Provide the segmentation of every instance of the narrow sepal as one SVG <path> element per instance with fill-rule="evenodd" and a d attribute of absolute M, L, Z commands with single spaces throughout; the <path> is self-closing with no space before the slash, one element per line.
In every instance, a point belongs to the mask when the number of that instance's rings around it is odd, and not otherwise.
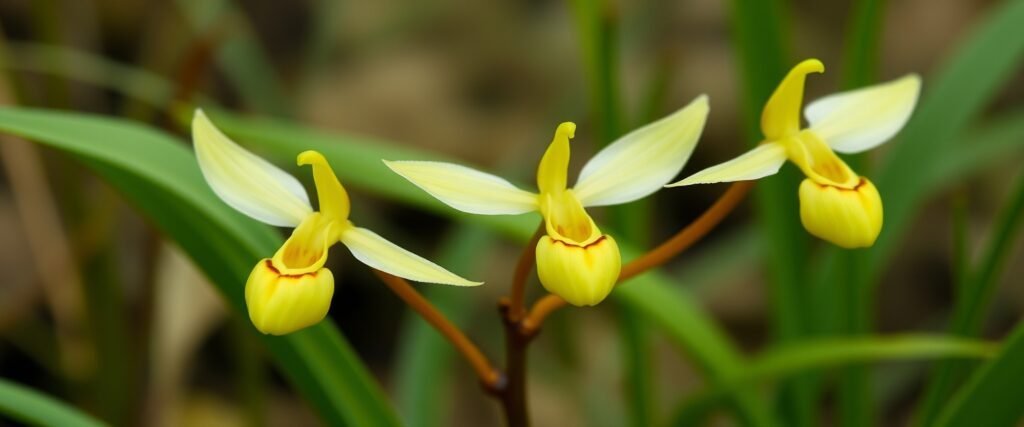
<path fill-rule="evenodd" d="M 201 110 L 196 110 L 192 124 L 192 133 L 198 163 L 205 179 L 215 193 L 227 204 L 242 213 L 264 223 L 277 226 L 296 226 L 312 212 L 308 196 L 300 182 L 292 176 L 265 160 L 239 146 L 215 127 Z"/>
<path fill-rule="evenodd" d="M 356 227 L 350 227 L 341 234 L 341 241 L 359 261 L 373 268 L 400 277 L 418 282 L 444 284 L 459 286 L 477 286 L 483 283 L 470 281 L 452 273 L 436 264 L 400 247 L 367 229 Z"/>
<path fill-rule="evenodd" d="M 383 161 L 390 169 L 433 196 L 440 201 L 460 211 L 476 214 L 490 215 L 526 213 L 537 209 L 537 195 L 517 188 L 512 184 L 502 178 L 460 165 L 440 162 L 422 161 Z"/>

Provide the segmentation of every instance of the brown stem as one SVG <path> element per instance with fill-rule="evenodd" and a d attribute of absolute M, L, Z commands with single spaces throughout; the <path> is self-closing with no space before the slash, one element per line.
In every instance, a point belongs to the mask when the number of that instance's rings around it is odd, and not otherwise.
<path fill-rule="evenodd" d="M 723 220 L 725 216 L 735 208 L 753 186 L 753 181 L 741 181 L 732 184 L 728 190 L 710 207 L 699 217 L 670 238 L 654 249 L 635 259 L 622 268 L 617 284 L 621 284 L 637 275 L 663 264 L 691 246 L 702 238 Z M 536 331 L 543 323 L 547 316 L 567 304 L 564 299 L 550 293 L 535 303 L 522 323 L 522 328 L 529 332 Z"/>
<path fill-rule="evenodd" d="M 531 239 L 524 248 L 515 269 L 508 304 L 504 318 L 517 322 L 523 318 L 526 314 L 525 302 L 526 284 L 530 274 L 534 266 L 536 253 L 535 248 L 539 240 L 545 234 L 545 226 L 543 220 Z"/>
<path fill-rule="evenodd" d="M 505 324 L 506 348 L 506 375 L 499 387 L 495 389 L 493 394 L 501 403 L 505 414 L 508 427 L 528 427 L 530 424 L 527 407 L 526 390 L 526 379 L 527 347 L 534 335 L 534 331 L 528 331 L 522 328 L 522 319 L 514 320 L 511 316 L 511 307 L 508 300 L 503 300 L 498 306 Z"/>
<path fill-rule="evenodd" d="M 492 393 L 501 403 L 506 417 L 507 425 L 511 427 L 525 427 L 529 425 L 526 396 L 526 350 L 534 332 L 522 329 L 522 321 L 527 313 L 525 305 L 526 284 L 535 264 L 535 247 L 546 230 L 542 221 L 530 241 L 525 246 L 516 266 L 514 273 L 509 297 L 502 299 L 499 303 L 499 310 L 505 326 L 506 348 L 506 375 L 498 386 L 492 389 Z"/>
<path fill-rule="evenodd" d="M 463 356 L 472 366 L 483 385 L 489 390 L 500 388 L 502 381 L 502 374 L 494 368 L 489 360 L 471 340 L 457 327 L 452 323 L 404 279 L 378 270 L 374 270 L 375 274 L 401 299 L 443 335 Z"/>

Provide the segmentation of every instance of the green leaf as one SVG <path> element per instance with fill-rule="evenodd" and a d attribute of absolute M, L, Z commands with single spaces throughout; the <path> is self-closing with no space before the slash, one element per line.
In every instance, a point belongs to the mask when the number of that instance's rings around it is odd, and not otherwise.
<path fill-rule="evenodd" d="M 163 133 L 129 122 L 99 117 L 35 109 L 3 108 L 0 112 L 0 129 L 68 153 L 82 161 L 121 192 L 134 204 L 169 238 L 174 239 L 222 292 L 230 306 L 242 316 L 245 312 L 243 285 L 252 266 L 256 261 L 273 253 L 283 241 L 275 231 L 235 212 L 220 201 L 205 184 L 192 154 L 181 142 Z M 398 425 L 397 417 L 381 390 L 332 322 L 325 321 L 314 327 L 283 337 L 261 336 L 280 368 L 328 424 L 360 426 Z"/>
<path fill-rule="evenodd" d="M 101 87 L 111 89 L 137 100 L 143 101 L 152 106 L 164 107 L 170 103 L 174 94 L 174 85 L 159 74 L 140 68 L 114 61 L 87 51 L 63 46 L 35 43 L 6 42 L 4 47 L 7 51 L 0 66 L 5 70 L 29 72 L 60 76 Z M 53 63 L 66 64 L 73 64 L 73 66 L 53 67 Z"/>
<path fill-rule="evenodd" d="M 101 427 L 106 425 L 98 420 L 68 405 L 40 392 L 0 378 L 0 413 L 7 415 L 11 419 L 30 425 L 60 427 Z"/>
<path fill-rule="evenodd" d="M 885 0 L 859 0 L 854 2 L 845 45 L 842 77 L 844 89 L 854 89 L 874 83 L 878 59 L 878 39 L 881 32 Z M 873 300 L 870 293 L 863 291 L 869 288 L 858 286 L 858 279 L 866 258 L 862 251 L 843 251 L 838 251 L 836 262 L 846 270 L 844 280 L 830 283 L 817 287 L 825 299 L 824 304 L 815 305 L 815 318 L 823 317 L 821 313 L 840 313 L 840 330 L 831 331 L 849 335 L 859 335 L 871 329 L 870 318 L 860 315 L 870 310 L 862 306 L 870 306 Z M 869 373 L 865 366 L 849 366 L 840 373 L 837 395 L 837 416 L 840 426 L 850 427 L 874 425 L 876 418 Z M 849 165 L 862 174 L 870 174 L 865 152 L 845 158 Z M 817 415 L 812 413 L 808 417 L 806 424 L 812 424 Z M 808 410 L 814 412 L 814 405 L 809 405 Z"/>
<path fill-rule="evenodd" d="M 1019 68 L 1024 57 L 1024 37 L 1019 37 L 1019 24 L 1024 21 L 1024 0 L 1009 0 L 993 7 L 973 32 L 945 62 L 937 73 L 924 79 L 922 100 L 917 110 L 898 139 L 890 143 L 891 147 L 875 181 L 885 203 L 886 224 L 869 257 L 868 280 L 873 280 L 897 246 L 916 210 L 928 195 L 927 184 L 937 167 L 957 143 L 970 143 L 971 139 L 961 139 L 968 127 Z"/>
<path fill-rule="evenodd" d="M 236 7 L 232 0 L 176 0 L 178 7 L 195 36 L 201 43 L 216 43 L 215 60 L 244 101 L 259 111 L 285 117 L 293 111 L 293 107 L 284 87 L 270 59 L 258 43 L 253 29 L 243 11 Z"/>
<path fill-rule="evenodd" d="M 582 47 L 590 89 L 590 94 L 592 119 L 597 129 L 595 140 L 598 147 L 603 147 L 619 136 L 623 128 L 618 72 L 618 49 L 617 40 L 618 12 L 609 0 L 573 0 L 572 5 L 577 27 L 577 31 Z"/>
<path fill-rule="evenodd" d="M 844 52 L 843 79 L 845 88 L 854 88 L 870 84 L 874 82 L 877 70 L 879 37 L 883 29 L 882 24 L 885 5 L 885 0 L 858 0 L 852 5 L 851 22 L 847 32 Z"/>
<path fill-rule="evenodd" d="M 965 131 L 956 139 L 964 142 L 950 147 L 950 153 L 938 159 L 934 169 L 925 180 L 926 193 L 932 193 L 937 190 L 961 181 L 969 175 L 981 170 L 985 167 L 1000 162 L 1007 162 L 1024 158 L 1024 111 L 1014 111 L 986 121 Z"/>
<path fill-rule="evenodd" d="M 619 307 L 618 323 L 623 363 L 626 378 L 625 393 L 628 404 L 630 424 L 635 427 L 643 427 L 653 425 L 653 420 L 656 412 L 655 386 L 654 382 L 655 372 L 654 354 L 649 325 L 645 318 L 633 308 L 626 306 Z"/>
<path fill-rule="evenodd" d="M 450 425 L 451 421 L 443 411 L 450 402 L 451 393 L 445 393 L 452 378 L 458 378 L 457 372 L 470 370 L 461 358 L 457 358 L 454 348 L 441 334 L 415 313 L 409 312 L 403 324 L 396 364 L 396 398 L 403 420 L 408 427 L 426 427 Z M 439 264 L 475 277 L 474 265 L 478 269 L 483 266 L 473 263 L 494 239 L 493 233 L 478 226 L 463 226 L 458 228 L 441 248 L 437 260 Z M 456 287 L 435 287 L 424 289 L 425 296 L 456 325 L 461 324 L 477 306 L 473 302 L 473 294 Z"/>
<path fill-rule="evenodd" d="M 1010 199 L 1000 211 L 998 221 L 990 232 L 989 244 L 985 249 L 977 269 L 958 285 L 950 328 L 950 333 L 963 336 L 977 336 L 980 331 L 999 277 L 1013 248 L 1012 244 L 1024 217 L 1024 173 L 1022 173 L 1017 184 L 1011 193 Z M 925 426 L 932 425 L 934 419 L 956 387 L 969 372 L 971 365 L 962 363 L 942 363 L 935 369 L 935 373 L 928 385 L 918 416 L 918 425 Z"/>
<path fill-rule="evenodd" d="M 1021 403 L 1020 391 L 1020 379 L 1024 377 L 1024 323 L 1020 323 L 1006 341 L 996 358 L 986 364 L 973 375 L 966 386 L 955 395 L 950 403 L 945 406 L 934 427 L 972 427 L 976 426 L 995 427 L 1011 427 L 1019 424 L 1024 416 L 1024 407 Z"/>
<path fill-rule="evenodd" d="M 809 334 L 811 304 L 807 302 L 807 287 L 806 263 L 809 251 L 809 240 L 799 220 L 797 190 L 800 176 L 793 167 L 784 167 L 777 175 L 760 181 L 754 190 L 759 226 L 764 234 L 765 253 L 768 262 L 773 334 L 776 340 L 791 343 Z M 793 63 L 788 54 L 788 34 L 783 30 L 787 27 L 788 11 L 787 2 L 780 0 L 732 0 L 731 27 L 739 61 L 743 92 L 742 104 L 748 140 L 754 144 L 762 139 L 759 123 L 762 107 Z M 797 378 L 784 386 L 779 398 L 779 410 L 788 425 L 807 427 L 813 425 L 814 397 L 813 378 Z"/>
<path fill-rule="evenodd" d="M 653 324 L 660 327 L 709 381 L 716 383 L 737 374 L 744 369 L 745 361 L 733 344 L 713 320 L 706 315 L 691 295 L 679 288 L 668 285 L 669 281 L 657 272 L 650 272 L 634 278 L 628 285 L 616 287 L 612 294 L 616 301 L 642 314 Z M 744 391 L 733 396 L 732 406 L 740 420 L 744 425 L 761 426 L 775 425 L 761 398 L 752 391 Z M 640 252 L 624 246 L 622 250 L 624 260 L 634 257 Z"/>
<path fill-rule="evenodd" d="M 732 393 L 745 392 L 754 386 L 772 380 L 779 380 L 803 373 L 858 363 L 933 358 L 985 358 L 995 356 L 997 345 L 979 341 L 950 337 L 915 334 L 874 337 L 816 339 L 781 345 L 769 349 L 749 361 L 744 369 L 705 390 L 686 403 L 677 413 L 677 418 L 692 418 L 697 413 L 714 408 L 717 401 Z M 684 425 L 676 421 L 673 425 Z"/>

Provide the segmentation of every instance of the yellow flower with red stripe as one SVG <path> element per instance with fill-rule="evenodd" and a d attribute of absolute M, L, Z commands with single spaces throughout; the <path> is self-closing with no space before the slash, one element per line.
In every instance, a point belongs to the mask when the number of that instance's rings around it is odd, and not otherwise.
<path fill-rule="evenodd" d="M 576 126 L 568 121 L 559 125 L 551 142 L 539 164 L 536 177 L 538 192 L 525 191 L 499 177 L 456 164 L 424 161 L 395 161 L 385 162 L 391 169 L 447 205 L 464 212 L 486 215 L 512 215 L 539 211 L 544 220 L 546 232 L 536 246 L 537 271 L 542 285 L 550 292 L 577 306 L 591 306 L 600 303 L 611 291 L 619 276 L 621 259 L 615 239 L 601 231 L 584 207 L 621 204 L 636 200 L 655 192 L 677 175 L 689 158 L 702 131 L 708 111 L 707 96 L 700 96 L 687 106 L 666 117 L 623 136 L 596 154 L 583 168 L 574 186 L 568 186 L 570 139 L 574 137 Z"/>
<path fill-rule="evenodd" d="M 312 209 L 306 191 L 298 180 L 274 165 L 237 145 L 215 127 L 202 111 L 196 110 L 192 125 L 193 139 L 198 162 L 208 184 L 225 203 L 249 217 L 274 226 L 294 227 L 294 231 L 273 257 L 257 262 L 246 283 L 245 296 L 250 318 L 256 328 L 265 334 L 282 335 L 316 324 L 326 316 L 334 292 L 334 276 L 325 266 L 329 247 L 339 242 L 348 248 L 356 259 L 373 268 L 414 281 L 462 286 L 475 286 L 483 283 L 467 280 L 386 240 L 370 230 L 356 226 L 349 220 L 350 204 L 348 195 L 324 157 L 316 151 L 307 151 L 298 155 L 297 162 L 299 166 L 311 166 L 320 206 L 319 212 Z"/>
<path fill-rule="evenodd" d="M 787 159 L 797 165 L 806 177 L 799 189 L 801 222 L 810 233 L 844 248 L 870 247 L 881 231 L 883 220 L 882 201 L 876 188 L 868 179 L 855 173 L 835 152 L 856 153 L 873 148 L 891 139 L 904 125 L 914 110 L 920 89 L 920 78 L 913 74 L 888 82 L 825 97 L 808 105 L 804 111 L 809 127 L 801 128 L 800 115 L 806 75 L 825 71 L 820 60 L 808 59 L 793 68 L 770 97 L 762 113 L 761 128 L 766 139 L 752 150 L 732 160 L 703 170 L 671 186 L 752 180 L 775 174 Z"/>

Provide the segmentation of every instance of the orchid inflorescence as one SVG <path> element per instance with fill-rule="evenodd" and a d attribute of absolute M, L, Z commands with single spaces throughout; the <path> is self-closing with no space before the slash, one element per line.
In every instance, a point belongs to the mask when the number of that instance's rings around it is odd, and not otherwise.
<path fill-rule="evenodd" d="M 622 262 L 616 240 L 600 228 L 585 208 L 626 203 L 648 196 L 663 187 L 756 180 L 776 173 L 788 158 L 807 176 L 799 187 L 800 218 L 807 232 L 843 248 L 871 247 L 881 230 L 883 219 L 882 199 L 870 180 L 855 173 L 835 152 L 854 153 L 874 148 L 895 136 L 913 113 L 920 87 L 920 77 L 910 75 L 885 83 L 828 96 L 809 104 L 804 110 L 809 126 L 801 127 L 800 112 L 806 75 L 825 71 L 821 62 L 812 58 L 794 66 L 766 103 L 760 120 L 764 141 L 747 153 L 672 184 L 696 146 L 710 108 L 705 94 L 668 116 L 625 135 L 598 152 L 585 164 L 571 188 L 568 179 L 570 144 L 577 126 L 569 122 L 560 124 L 539 163 L 536 176 L 537 191 L 522 190 L 503 178 L 456 164 L 413 160 L 384 160 L 391 170 L 454 209 L 479 215 L 516 215 L 539 211 L 544 227 L 529 255 L 535 256 L 538 279 L 547 291 L 576 306 L 592 306 L 604 301 L 619 280 Z M 272 257 L 257 261 L 246 283 L 245 295 L 251 321 L 260 332 L 277 335 L 287 334 L 320 322 L 328 312 L 334 289 L 334 275 L 324 267 L 329 247 L 340 241 L 357 260 L 388 275 L 419 282 L 466 286 L 478 285 L 400 247 L 349 220 L 350 200 L 324 156 L 314 150 L 297 154 L 298 165 L 311 166 L 320 208 L 315 212 L 299 180 L 239 146 L 222 133 L 198 110 L 192 124 L 196 155 L 206 181 L 222 201 L 251 218 L 274 226 L 295 227 L 290 237 Z"/>

